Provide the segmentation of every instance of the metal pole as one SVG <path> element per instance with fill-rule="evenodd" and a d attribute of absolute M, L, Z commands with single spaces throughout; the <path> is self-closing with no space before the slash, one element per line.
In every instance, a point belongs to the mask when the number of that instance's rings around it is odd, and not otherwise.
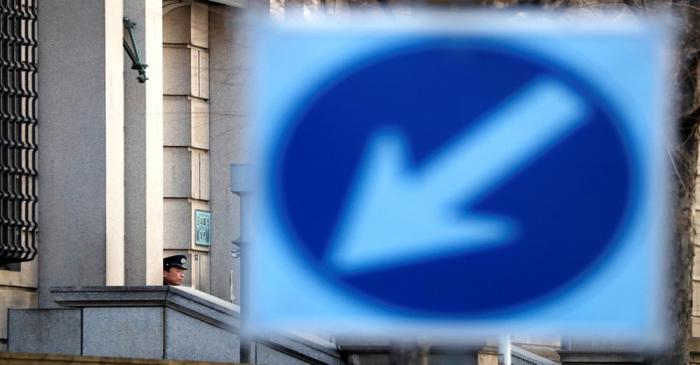
<path fill-rule="evenodd" d="M 240 218 L 240 238 L 236 243 L 239 247 L 238 253 L 240 261 L 239 270 L 241 275 L 245 275 L 245 270 L 244 266 L 245 260 L 244 255 L 246 250 L 245 246 L 250 242 L 251 223 L 252 219 L 250 209 L 250 195 L 251 191 L 250 180 L 250 166 L 246 164 L 230 164 L 230 177 L 231 191 L 240 197 L 240 207 L 241 211 Z M 255 363 L 255 343 L 253 339 L 244 334 L 240 334 L 240 357 L 239 362 L 244 363 Z M 241 310 L 241 318 L 244 319 L 243 312 L 245 308 L 245 304 L 244 300 L 245 290 L 244 284 L 246 280 L 241 280 L 240 285 L 240 293 L 241 297 L 239 301 Z"/>
<path fill-rule="evenodd" d="M 505 335 L 500 338 L 499 343 L 499 365 L 511 365 L 512 361 L 511 354 L 511 344 L 509 335 Z"/>

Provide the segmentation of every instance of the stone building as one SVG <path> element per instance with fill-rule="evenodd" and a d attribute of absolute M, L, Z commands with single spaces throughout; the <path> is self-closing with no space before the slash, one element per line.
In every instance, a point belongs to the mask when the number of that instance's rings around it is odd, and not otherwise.
<path fill-rule="evenodd" d="M 271 362 L 297 358 L 326 363 L 339 363 L 337 347 L 327 339 L 293 336 L 240 346 L 237 237 L 240 199 L 230 191 L 229 165 L 247 163 L 243 136 L 242 53 L 245 49 L 235 27 L 244 4 L 231 0 L 205 1 L 171 0 L 3 0 L 0 4 L 2 42 L 3 225 L 0 313 L 0 350 L 15 352 L 164 359 Z M 190 259 L 184 287 L 162 287 L 162 257 L 182 253 Z M 145 83 L 137 69 L 145 63 Z M 125 44 L 136 59 L 126 56 Z M 133 21 L 133 44 L 128 31 Z"/>

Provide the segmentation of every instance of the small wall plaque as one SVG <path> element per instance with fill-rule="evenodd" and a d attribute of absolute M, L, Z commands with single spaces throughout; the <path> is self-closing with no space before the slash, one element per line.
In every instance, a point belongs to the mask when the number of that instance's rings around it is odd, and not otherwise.
<path fill-rule="evenodd" d="M 195 210 L 195 244 L 202 246 L 211 246 L 211 212 L 205 211 Z"/>

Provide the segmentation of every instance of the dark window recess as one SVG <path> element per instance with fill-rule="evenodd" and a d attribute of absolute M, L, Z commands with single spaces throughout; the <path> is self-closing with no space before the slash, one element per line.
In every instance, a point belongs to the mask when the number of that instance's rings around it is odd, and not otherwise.
<path fill-rule="evenodd" d="M 20 272 L 21 270 L 21 263 L 19 262 L 12 262 L 14 263 L 9 263 L 0 265 L 0 270 L 11 271 Z"/>
<path fill-rule="evenodd" d="M 37 118 L 37 0 L 0 0 L 0 198 L 0 266 L 34 259 L 37 249 Z"/>

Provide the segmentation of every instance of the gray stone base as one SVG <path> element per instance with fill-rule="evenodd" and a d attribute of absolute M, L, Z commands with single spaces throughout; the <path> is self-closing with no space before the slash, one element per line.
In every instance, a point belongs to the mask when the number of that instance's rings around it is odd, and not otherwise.
<path fill-rule="evenodd" d="M 64 308 L 51 309 L 11 310 L 9 314 L 8 343 L 9 351 L 14 352 L 150 359 L 166 359 L 195 361 L 240 362 L 241 356 L 239 308 L 235 305 L 212 296 L 187 287 L 155 286 L 129 286 L 125 287 L 83 287 L 55 288 L 51 290 L 53 300 Z M 250 362 L 272 365 L 279 364 L 318 364 L 341 365 L 341 357 L 337 347 L 331 343 L 293 335 L 271 338 L 257 339 L 252 348 Z"/>
<path fill-rule="evenodd" d="M 10 309 L 8 313 L 8 351 L 13 352 L 62 354 L 69 355 L 81 355 L 81 333 L 82 311 L 78 309 Z"/>
<path fill-rule="evenodd" d="M 52 293 L 54 300 L 65 308 L 54 309 L 11 310 L 9 314 L 8 341 L 8 351 L 16 352 L 77 355 L 204 361 L 239 362 L 239 312 L 236 306 L 192 289 L 163 286 L 147 287 L 107 287 L 53 288 Z"/>

